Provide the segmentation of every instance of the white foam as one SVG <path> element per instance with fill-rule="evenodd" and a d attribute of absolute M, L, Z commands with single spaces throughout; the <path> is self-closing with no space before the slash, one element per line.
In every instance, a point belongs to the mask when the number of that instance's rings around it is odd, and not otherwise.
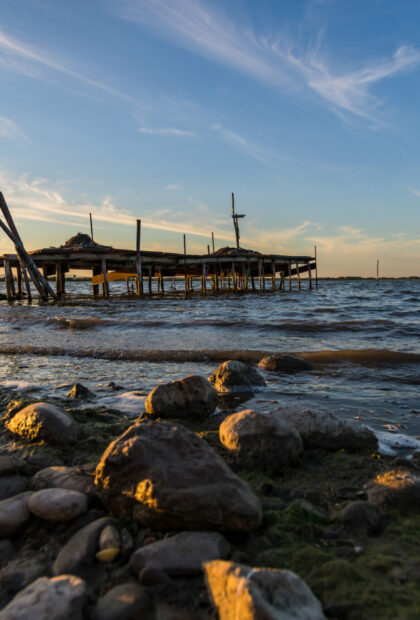
<path fill-rule="evenodd" d="M 378 451 L 382 454 L 394 456 L 398 455 L 401 450 L 413 452 L 420 450 L 420 440 L 407 435 L 374 430 L 379 442 L 379 446 Z"/>
<path fill-rule="evenodd" d="M 144 409 L 144 405 L 147 395 L 141 396 L 135 391 L 126 391 L 128 392 L 115 393 L 110 396 L 100 397 L 95 400 L 95 408 L 102 406 L 118 410 L 128 415 L 137 416 L 141 414 Z M 87 402 L 80 408 L 92 407 L 92 403 Z"/>

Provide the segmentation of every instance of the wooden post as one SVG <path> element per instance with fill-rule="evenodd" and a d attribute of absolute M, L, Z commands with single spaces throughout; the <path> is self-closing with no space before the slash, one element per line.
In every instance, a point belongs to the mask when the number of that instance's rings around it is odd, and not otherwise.
<path fill-rule="evenodd" d="M 56 271 L 56 293 L 57 297 L 61 297 L 62 293 L 63 293 L 62 288 L 62 266 L 61 262 L 57 262 L 55 267 Z"/>
<path fill-rule="evenodd" d="M 275 277 L 276 271 L 275 266 L 275 262 L 273 259 L 272 264 L 272 290 L 274 291 L 276 289 L 275 284 Z"/>
<path fill-rule="evenodd" d="M 11 284 L 11 272 L 9 259 L 4 258 L 4 274 L 6 290 L 7 300 L 10 301 L 13 299 Z"/>
<path fill-rule="evenodd" d="M 284 291 L 285 287 L 285 284 L 284 271 L 281 271 L 280 274 L 280 284 L 279 288 Z"/>
<path fill-rule="evenodd" d="M 92 277 L 99 275 L 101 273 L 101 269 L 99 265 L 93 265 L 92 270 Z M 92 292 L 93 296 L 98 296 L 99 294 L 99 285 L 97 284 L 92 284 Z"/>
<path fill-rule="evenodd" d="M 301 290 L 301 279 L 300 275 L 298 262 L 295 263 L 296 267 L 298 280 L 298 290 Z M 308 273 L 310 270 L 311 269 L 308 269 Z"/>
<path fill-rule="evenodd" d="M 136 284 L 136 292 L 139 297 L 143 289 L 142 274 L 141 255 L 140 251 L 141 239 L 141 219 L 137 219 L 136 222 L 136 269 L 137 273 Z"/>
<path fill-rule="evenodd" d="M 93 226 L 92 215 L 93 214 L 89 213 L 90 221 L 91 238 L 92 241 L 94 241 L 93 230 Z"/>
<path fill-rule="evenodd" d="M 261 291 L 262 285 L 262 263 L 260 258 L 258 261 L 258 273 L 259 287 L 259 291 Z"/>
<path fill-rule="evenodd" d="M 206 286 L 207 272 L 207 267 L 206 263 L 203 263 L 202 268 L 202 289 L 204 294 L 206 294 L 207 290 Z"/>
<path fill-rule="evenodd" d="M 214 254 L 215 252 L 215 247 L 214 232 L 210 233 L 212 234 L 212 250 Z"/>
<path fill-rule="evenodd" d="M 263 286 L 263 290 L 265 293 L 266 287 L 265 270 L 264 262 L 262 260 L 262 270 Z"/>
<path fill-rule="evenodd" d="M 293 290 L 292 289 L 292 283 L 291 266 L 291 261 L 289 261 L 288 264 L 288 271 L 289 287 L 289 291 Z"/>
<path fill-rule="evenodd" d="M 9 226 L 10 230 L 0 220 L 0 226 L 11 240 L 14 244 L 22 267 L 26 267 L 41 297 L 46 302 L 49 294 L 55 301 L 57 298 L 55 294 L 49 285 L 47 280 L 43 278 L 31 256 L 26 252 L 21 239 L 2 193 L 0 191 L 0 208 Z"/>
<path fill-rule="evenodd" d="M 379 282 L 379 258 L 377 261 L 376 279 L 376 283 L 378 286 Z"/>
<path fill-rule="evenodd" d="M 188 291 L 188 281 L 187 274 L 186 255 L 186 236 L 184 233 L 183 237 L 184 253 L 184 277 L 185 289 L 185 293 L 189 292 Z"/>
<path fill-rule="evenodd" d="M 23 297 L 22 278 L 22 271 L 20 263 L 18 263 L 16 268 L 17 272 L 17 295 L 18 299 L 22 299 Z"/>
<path fill-rule="evenodd" d="M 309 285 L 309 289 L 312 290 L 312 281 L 311 264 L 309 260 L 308 262 L 308 271 Z"/>
<path fill-rule="evenodd" d="M 235 292 L 237 289 L 237 282 L 236 277 L 235 266 L 233 262 L 232 263 L 232 278 L 233 288 Z"/>
<path fill-rule="evenodd" d="M 151 265 L 148 269 L 148 290 L 149 294 L 152 294 L 152 267 Z"/>
<path fill-rule="evenodd" d="M 207 245 L 208 254 L 210 255 L 210 245 Z"/>
<path fill-rule="evenodd" d="M 159 277 L 160 291 L 163 296 L 164 293 L 164 280 L 162 272 L 162 268 L 160 266 L 159 273 Z"/>
<path fill-rule="evenodd" d="M 317 247 L 315 244 L 314 248 L 315 266 L 315 278 L 316 288 L 318 288 L 318 277 L 317 260 Z"/>
<path fill-rule="evenodd" d="M 105 297 L 109 297 L 110 292 L 107 272 L 107 268 L 106 259 L 102 258 L 101 262 L 101 266 L 103 278 L 104 279 L 103 288 L 103 296 Z"/>

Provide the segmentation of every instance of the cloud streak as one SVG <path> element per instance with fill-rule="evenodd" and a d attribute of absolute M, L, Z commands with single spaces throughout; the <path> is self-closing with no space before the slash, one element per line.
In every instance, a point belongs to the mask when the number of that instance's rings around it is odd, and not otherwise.
<path fill-rule="evenodd" d="M 347 70 L 334 67 L 330 56 L 321 49 L 321 36 L 316 37 L 316 45 L 299 46 L 291 37 L 274 32 L 260 36 L 248 28 L 242 27 L 214 9 L 210 4 L 199 0 L 121 0 L 113 5 L 114 12 L 124 19 L 153 28 L 158 34 L 183 47 L 242 72 L 281 90 L 295 91 L 303 87 L 310 90 L 336 112 L 377 122 L 377 111 L 382 102 L 370 91 L 376 83 L 414 69 L 420 64 L 420 51 L 413 47 L 404 45 L 396 50 L 390 59 L 370 60 L 358 68 Z"/>
<path fill-rule="evenodd" d="M 19 124 L 8 118 L 0 116 L 0 138 L 11 140 L 21 146 L 29 141 Z"/>
<path fill-rule="evenodd" d="M 194 132 L 189 130 L 183 130 L 176 128 L 160 128 L 140 127 L 138 130 L 139 133 L 150 135 L 168 136 L 179 137 L 190 137 L 194 135 Z"/>

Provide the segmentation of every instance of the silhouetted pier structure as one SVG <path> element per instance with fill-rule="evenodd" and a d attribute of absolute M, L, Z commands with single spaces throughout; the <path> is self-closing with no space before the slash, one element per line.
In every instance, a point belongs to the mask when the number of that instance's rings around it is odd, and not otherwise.
<path fill-rule="evenodd" d="M 292 290 L 292 280 L 296 279 L 298 290 L 302 288 L 302 275 L 307 274 L 307 287 L 312 288 L 312 272 L 316 272 L 316 259 L 310 256 L 295 256 L 279 254 L 266 254 L 237 247 L 223 247 L 210 253 L 210 245 L 207 254 L 191 254 L 186 252 L 186 239 L 184 234 L 184 253 L 140 250 L 141 221 L 137 220 L 136 250 L 118 249 L 93 242 L 93 227 L 90 236 L 79 233 L 60 247 L 52 247 L 26 253 L 1 193 L 0 207 L 16 232 L 9 230 L 0 219 L 0 225 L 14 242 L 17 253 L 0 255 L 0 266 L 4 268 L 7 300 L 31 298 L 27 270 L 42 299 L 58 299 L 66 293 L 66 273 L 86 270 L 92 274 L 92 292 L 94 296 L 110 297 L 112 282 L 125 280 L 127 284 L 127 293 L 139 296 L 172 294 L 176 293 L 193 294 L 263 292 L 279 290 Z M 55 290 L 47 283 L 50 276 L 55 276 Z M 173 283 L 180 278 L 184 279 L 181 291 Z M 236 238 L 239 247 L 239 232 L 236 219 L 234 219 Z M 212 246 L 214 249 L 214 237 L 212 233 Z"/>

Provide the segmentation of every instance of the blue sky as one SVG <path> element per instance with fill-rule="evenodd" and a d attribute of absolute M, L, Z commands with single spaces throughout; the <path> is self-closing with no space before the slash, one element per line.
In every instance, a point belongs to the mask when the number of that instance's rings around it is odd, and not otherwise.
<path fill-rule="evenodd" d="M 1 0 L 0 7 L 0 184 L 26 244 L 29 249 L 59 244 L 79 230 L 88 233 L 90 210 L 94 215 L 96 240 L 119 247 L 134 247 L 136 216 L 143 219 L 142 247 L 182 251 L 182 232 L 188 233 L 188 250 L 204 253 L 214 230 L 218 247 L 234 243 L 230 216 L 230 192 L 234 191 L 239 212 L 248 214 L 241 224 L 242 246 L 280 253 L 311 254 L 317 244 L 321 275 L 374 275 L 379 258 L 383 275 L 420 275 L 420 136 L 418 105 L 420 90 L 420 3 L 416 0 L 295 0 L 211 0 Z M 6 239 L 0 239 L 0 252 L 11 249 Z"/>

